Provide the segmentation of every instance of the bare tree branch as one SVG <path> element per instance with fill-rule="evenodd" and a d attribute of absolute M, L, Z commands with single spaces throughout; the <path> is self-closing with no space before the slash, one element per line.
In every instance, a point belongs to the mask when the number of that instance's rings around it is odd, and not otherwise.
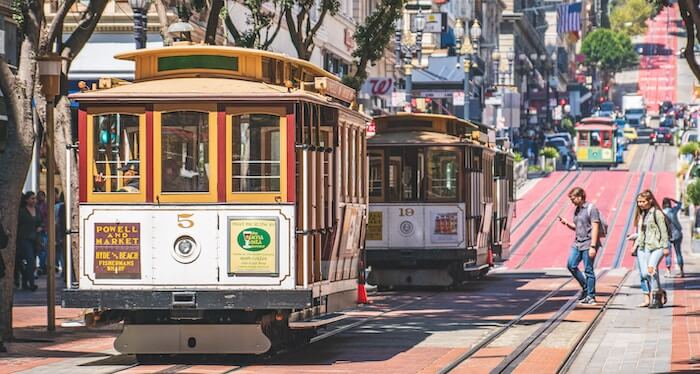
<path fill-rule="evenodd" d="M 163 45 L 166 46 L 172 45 L 173 41 L 172 37 L 168 34 L 168 29 L 170 22 L 167 15 L 167 11 L 163 0 L 154 0 L 155 4 L 157 13 L 159 19 L 160 27 L 160 33 L 163 40 Z"/>
<path fill-rule="evenodd" d="M 219 22 L 219 16 L 224 5 L 224 0 L 213 0 L 211 5 L 210 10 L 207 21 L 205 37 L 205 44 L 216 45 L 216 38 Z"/>
<path fill-rule="evenodd" d="M 284 15 L 280 14 L 274 31 L 271 37 L 269 35 L 269 28 L 266 29 L 266 35 L 265 40 L 262 44 L 262 48 L 260 49 L 266 50 L 270 47 L 271 43 L 275 40 L 281 28 L 282 20 L 283 20 L 283 16 Z"/>
<path fill-rule="evenodd" d="M 241 33 L 239 31 L 233 23 L 229 16 L 227 16 L 224 21 L 225 21 L 225 25 L 227 29 L 231 34 L 235 41 L 239 41 L 241 37 Z"/>
<path fill-rule="evenodd" d="M 48 45 L 43 48 L 49 48 L 55 42 L 57 38 L 61 33 L 65 19 L 71 7 L 75 4 L 76 0 L 64 0 L 60 8 L 57 12 L 51 24 L 47 33 L 48 37 L 47 36 Z"/>
<path fill-rule="evenodd" d="M 91 0 L 85 13 L 75 30 L 64 44 L 60 54 L 71 61 L 82 49 L 89 39 L 96 27 L 109 0 Z M 68 63 L 68 68 L 70 64 Z"/>

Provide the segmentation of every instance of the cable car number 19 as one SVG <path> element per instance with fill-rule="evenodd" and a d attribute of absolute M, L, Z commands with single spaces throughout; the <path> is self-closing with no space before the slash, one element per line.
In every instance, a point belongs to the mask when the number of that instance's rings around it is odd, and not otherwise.
<path fill-rule="evenodd" d="M 403 216 L 412 216 L 416 213 L 415 212 L 413 208 L 399 208 L 400 214 L 398 215 Z"/>

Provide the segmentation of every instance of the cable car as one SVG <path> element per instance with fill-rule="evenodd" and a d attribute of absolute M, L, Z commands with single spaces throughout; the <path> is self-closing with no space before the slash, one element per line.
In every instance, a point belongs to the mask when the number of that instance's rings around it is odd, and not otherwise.
<path fill-rule="evenodd" d="M 368 140 L 370 205 L 366 238 L 366 262 L 372 268 L 367 281 L 382 288 L 397 286 L 448 286 L 487 272 L 491 264 L 491 231 L 493 227 L 505 228 L 509 224 L 500 220 L 498 225 L 492 223 L 495 208 L 501 214 L 501 210 L 494 207 L 496 184 L 494 180 L 494 162 L 496 155 L 494 130 L 451 116 L 432 114 L 399 113 L 374 119 L 376 134 Z M 505 170 L 506 166 L 498 171 L 506 178 L 513 176 Z"/>
<path fill-rule="evenodd" d="M 592 124 L 583 120 L 579 125 L 575 127 L 576 133 L 575 145 L 577 160 L 578 164 L 582 166 L 601 166 L 609 168 L 617 165 L 619 160 L 618 153 L 619 153 L 616 136 L 616 127 L 612 122 L 609 124 Z"/>
<path fill-rule="evenodd" d="M 116 55 L 117 59 L 136 62 L 134 83 L 102 78 L 96 88 L 70 96 L 79 104 L 79 169 L 80 264 L 75 286 L 70 278 L 62 299 L 65 307 L 98 308 L 105 319 L 124 320 L 123 331 L 114 344 L 118 351 L 143 357 L 154 354 L 261 354 L 282 345 L 308 341 L 316 329 L 343 317 L 332 313 L 356 305 L 358 278 L 367 208 L 366 127 L 369 118 L 352 108 L 356 92 L 340 83 L 338 78 L 306 61 L 271 52 L 230 47 L 182 44 L 164 48 L 139 50 Z"/>
<path fill-rule="evenodd" d="M 494 261 L 504 261 L 508 259 L 510 246 L 510 234 L 512 222 L 515 211 L 515 200 L 516 202 L 514 179 L 514 156 L 511 152 L 496 148 L 495 160 L 493 164 L 494 170 L 494 211 L 493 226 L 491 230 L 491 246 L 493 251 Z"/>

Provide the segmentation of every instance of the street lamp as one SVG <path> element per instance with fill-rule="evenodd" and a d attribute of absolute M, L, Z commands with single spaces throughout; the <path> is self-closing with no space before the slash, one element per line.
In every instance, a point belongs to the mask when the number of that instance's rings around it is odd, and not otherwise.
<path fill-rule="evenodd" d="M 194 29 L 190 23 L 182 21 L 182 20 L 172 24 L 168 28 L 168 33 L 175 35 L 175 41 L 191 41 L 191 33 Z"/>
<path fill-rule="evenodd" d="M 545 72 L 545 79 L 546 86 L 545 84 L 546 96 L 546 125 L 547 127 L 551 126 L 551 117 L 550 94 L 550 61 L 546 54 L 541 54 L 539 57 Z"/>
<path fill-rule="evenodd" d="M 473 53 L 472 46 L 470 42 L 470 36 L 465 33 L 465 29 L 462 21 L 458 19 L 455 26 L 455 35 L 457 39 L 459 50 L 458 52 L 462 59 L 462 66 L 464 74 L 463 81 L 464 100 L 463 105 L 464 109 L 463 114 L 463 118 L 466 120 L 470 119 L 470 101 L 471 91 L 470 87 L 471 81 L 471 76 L 472 54 Z M 460 67 L 459 62 L 456 68 Z"/>
<path fill-rule="evenodd" d="M 495 48 L 491 55 L 492 62 L 493 66 L 493 78 L 494 86 L 498 86 L 498 81 L 499 75 L 498 77 L 499 64 L 501 57 L 499 50 Z"/>
<path fill-rule="evenodd" d="M 55 278 L 56 237 L 55 224 L 55 205 L 56 201 L 55 190 L 55 163 L 54 148 L 55 144 L 54 131 L 54 100 L 60 93 L 60 82 L 62 67 L 62 57 L 52 54 L 37 58 L 40 79 L 42 92 L 46 99 L 46 119 L 45 124 L 47 152 L 47 174 L 46 178 L 47 188 L 47 209 L 48 229 L 47 288 L 47 331 L 55 331 L 55 291 L 56 287 Z M 69 273 L 72 269 L 66 269 Z"/>
<path fill-rule="evenodd" d="M 422 57 L 422 36 L 426 23 L 426 19 L 421 10 L 420 10 L 413 19 L 413 29 L 416 33 L 415 45 L 408 45 L 408 43 L 402 41 L 403 26 L 401 21 L 398 19 L 395 25 L 396 48 L 395 50 L 397 62 L 396 67 L 398 68 L 403 67 L 405 78 L 405 93 L 407 105 L 410 112 L 412 105 L 412 83 L 413 55 L 416 54 L 419 64 Z"/>
<path fill-rule="evenodd" d="M 134 37 L 136 45 L 136 49 L 142 49 L 146 47 L 147 39 L 147 14 L 150 7 L 150 0 L 127 0 L 133 12 L 134 22 Z"/>
<path fill-rule="evenodd" d="M 514 79 L 513 62 L 515 58 L 515 53 L 513 49 L 514 48 L 510 48 L 506 56 L 508 61 L 508 71 L 510 84 L 513 85 L 515 84 Z"/>

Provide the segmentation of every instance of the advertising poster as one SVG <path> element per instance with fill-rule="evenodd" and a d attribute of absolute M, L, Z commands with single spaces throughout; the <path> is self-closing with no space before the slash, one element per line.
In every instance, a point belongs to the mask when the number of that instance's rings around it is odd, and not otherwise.
<path fill-rule="evenodd" d="M 382 229 L 383 211 L 376 211 L 374 212 L 369 212 L 368 219 L 367 229 L 366 234 L 366 240 L 383 241 Z"/>
<path fill-rule="evenodd" d="M 435 243 L 455 243 L 459 242 L 458 227 L 458 213 L 454 212 L 454 213 L 431 213 L 431 219 L 433 223 L 433 229 L 431 235 L 431 241 Z"/>
<path fill-rule="evenodd" d="M 140 266 L 141 245 L 140 238 L 140 223 L 95 223 L 94 248 L 94 270 L 96 278 L 101 279 L 137 279 L 141 278 Z"/>
<path fill-rule="evenodd" d="M 278 244 L 277 240 L 278 230 L 278 218 L 252 218 L 248 219 L 230 218 L 229 223 L 229 274 L 278 275 Z"/>

